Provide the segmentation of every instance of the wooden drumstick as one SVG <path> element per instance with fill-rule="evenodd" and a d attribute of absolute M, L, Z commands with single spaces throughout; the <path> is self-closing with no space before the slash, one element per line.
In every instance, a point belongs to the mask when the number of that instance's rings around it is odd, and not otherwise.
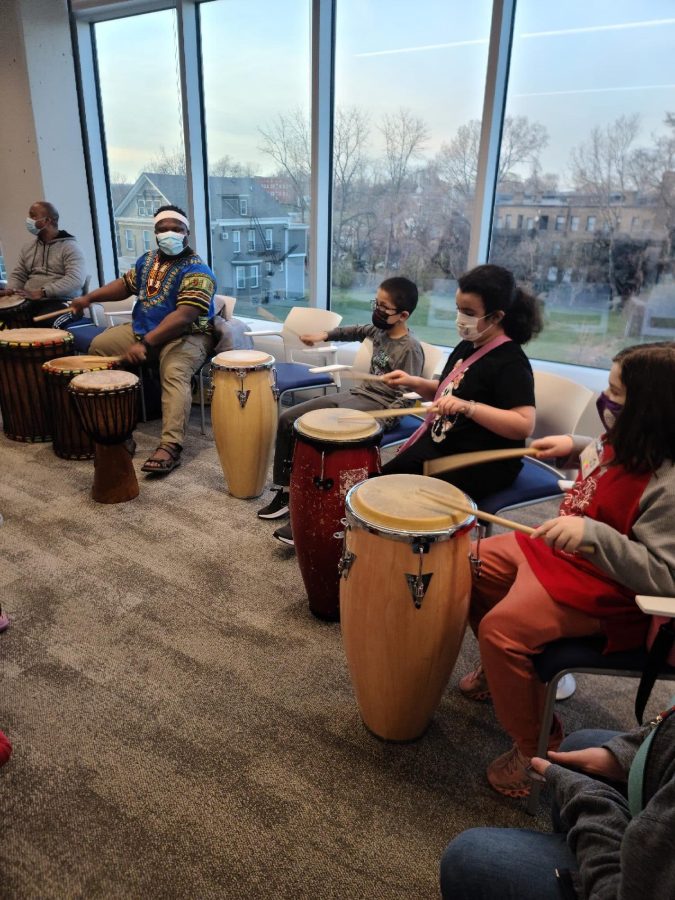
<path fill-rule="evenodd" d="M 118 364 L 123 361 L 123 356 L 100 356 L 91 354 L 93 355 L 78 355 L 77 360 L 85 364 L 90 363 L 97 362 L 113 364 Z"/>
<path fill-rule="evenodd" d="M 343 371 L 342 377 L 349 379 L 367 381 L 380 382 L 384 381 L 384 376 L 353 370 Z"/>
<path fill-rule="evenodd" d="M 455 511 L 474 516 L 485 521 L 528 535 L 533 535 L 536 529 L 506 518 L 482 511 L 478 509 L 473 509 L 442 494 L 422 488 L 417 491 L 417 493 L 431 499 L 440 504 Z M 595 548 L 591 545 L 581 545 L 578 549 L 584 552 L 591 553 L 595 553 Z"/>
<path fill-rule="evenodd" d="M 337 418 L 337 422 L 367 422 L 368 418 L 381 419 L 386 419 L 392 417 L 403 417 L 407 415 L 433 412 L 437 411 L 433 407 L 415 406 L 393 409 L 387 410 L 375 410 L 370 412 L 348 416 L 342 416 Z"/>
<path fill-rule="evenodd" d="M 68 306 L 48 313 L 43 314 L 39 316 L 34 316 L 32 321 L 37 322 L 46 321 L 57 317 L 61 315 L 72 311 L 72 307 Z"/>
<path fill-rule="evenodd" d="M 424 465 L 423 474 L 429 476 L 436 475 L 462 468 L 510 458 L 517 458 L 525 456 L 539 457 L 539 451 L 533 448 L 511 448 L 509 449 L 480 451 L 460 453 L 426 461 Z"/>

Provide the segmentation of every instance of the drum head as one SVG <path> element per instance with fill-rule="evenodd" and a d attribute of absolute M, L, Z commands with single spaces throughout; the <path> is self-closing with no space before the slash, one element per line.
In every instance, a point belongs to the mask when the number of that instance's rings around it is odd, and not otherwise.
<path fill-rule="evenodd" d="M 63 342 L 73 342 L 73 337 L 69 332 L 57 329 L 41 328 L 23 328 L 19 329 L 8 329 L 0 333 L 0 343 L 7 344 L 22 344 L 26 345 L 39 346 Z"/>
<path fill-rule="evenodd" d="M 274 364 L 274 357 L 266 353 L 253 350 L 233 350 L 223 352 L 215 356 L 212 361 L 212 365 L 216 368 L 223 368 L 227 369 L 240 368 L 247 368 L 268 367 Z"/>
<path fill-rule="evenodd" d="M 112 368 L 112 363 L 102 358 L 98 358 L 94 356 L 67 356 L 54 359 L 42 364 L 43 371 L 66 375 L 70 374 L 74 375 L 91 371 L 106 370 Z"/>
<path fill-rule="evenodd" d="M 25 298 L 19 295 L 14 294 L 0 298 L 0 310 L 9 310 L 17 308 L 23 304 L 28 302 Z"/>
<path fill-rule="evenodd" d="M 328 408 L 309 411 L 300 417 L 295 424 L 296 430 L 302 434 L 332 443 L 348 442 L 371 436 L 378 433 L 380 426 L 377 420 L 360 411 L 343 408 Z"/>
<path fill-rule="evenodd" d="M 441 480 L 420 475 L 406 474 L 393 474 L 367 480 L 352 488 L 347 498 L 347 504 L 358 517 L 370 525 L 393 531 L 420 534 L 435 532 L 445 532 L 455 529 L 469 518 L 466 513 L 453 511 L 444 501 L 450 501 L 465 506 L 473 506 L 472 501 L 457 488 Z M 422 489 L 433 493 L 440 498 L 436 500 L 421 493 Z"/>
<path fill-rule="evenodd" d="M 140 378 L 132 373 L 118 370 L 107 370 L 103 371 L 92 371 L 77 375 L 73 379 L 70 384 L 71 388 L 78 391 L 92 392 L 115 391 L 133 387 L 138 384 Z"/>

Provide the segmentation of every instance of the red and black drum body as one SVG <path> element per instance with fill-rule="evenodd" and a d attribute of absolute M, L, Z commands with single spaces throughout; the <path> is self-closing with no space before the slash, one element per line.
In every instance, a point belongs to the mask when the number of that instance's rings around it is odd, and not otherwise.
<path fill-rule="evenodd" d="M 364 413 L 343 409 L 313 410 L 300 417 L 294 425 L 296 439 L 290 482 L 290 515 L 296 555 L 307 593 L 311 613 L 322 619 L 335 620 L 339 618 L 339 580 L 338 564 L 341 558 L 346 495 L 353 486 L 380 471 L 379 445 L 383 430 L 379 423 Z M 354 416 L 354 422 L 346 421 Z"/>

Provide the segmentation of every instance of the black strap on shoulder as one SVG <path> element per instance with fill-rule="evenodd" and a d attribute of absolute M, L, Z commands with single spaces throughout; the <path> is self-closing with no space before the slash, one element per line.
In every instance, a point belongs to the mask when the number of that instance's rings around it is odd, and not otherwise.
<path fill-rule="evenodd" d="M 675 619 L 670 618 L 660 626 L 649 652 L 638 688 L 635 703 L 635 713 L 637 721 L 641 725 L 645 708 L 650 696 L 655 682 L 665 666 L 675 639 Z"/>

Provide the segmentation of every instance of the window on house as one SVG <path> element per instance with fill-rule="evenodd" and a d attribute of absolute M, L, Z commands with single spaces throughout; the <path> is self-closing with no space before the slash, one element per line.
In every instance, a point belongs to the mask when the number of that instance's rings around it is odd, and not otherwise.
<path fill-rule="evenodd" d="M 563 231 L 565 227 L 566 219 L 565 215 L 557 215 L 555 222 L 555 231 Z"/>
<path fill-rule="evenodd" d="M 523 227 L 524 216 L 522 215 L 518 215 L 517 220 L 517 229 L 522 229 Z"/>
<path fill-rule="evenodd" d="M 142 233 L 143 240 L 143 244 L 144 252 L 148 252 L 151 248 L 151 240 L 152 236 L 150 231 L 144 230 Z"/>
<path fill-rule="evenodd" d="M 570 221 L 570 229 L 572 232 L 576 232 L 579 230 L 580 218 L 579 216 L 571 216 Z"/>
<path fill-rule="evenodd" d="M 238 230 L 232 230 L 232 253 L 239 253 L 241 248 L 241 232 Z"/>
<path fill-rule="evenodd" d="M 244 289 L 246 286 L 246 276 L 245 267 L 241 266 L 237 266 L 235 269 L 236 285 L 237 289 Z"/>
<path fill-rule="evenodd" d="M 549 216 L 547 215 L 540 215 L 538 224 L 539 230 L 548 230 Z"/>
<path fill-rule="evenodd" d="M 534 218 L 532 217 L 527 217 L 527 221 L 526 226 L 527 230 L 532 230 L 534 227 Z"/>
<path fill-rule="evenodd" d="M 239 198 L 239 211 L 240 215 L 244 216 L 248 216 L 248 198 Z"/>
<path fill-rule="evenodd" d="M 588 216 L 586 224 L 586 232 L 594 232 L 596 227 L 596 216 Z"/>
<path fill-rule="evenodd" d="M 273 248 L 273 228 L 265 228 L 265 243 L 267 251 Z"/>
<path fill-rule="evenodd" d="M 129 251 L 135 251 L 135 243 L 133 231 L 130 229 L 125 229 L 125 249 Z"/>
<path fill-rule="evenodd" d="M 259 285 L 259 267 L 257 264 L 249 267 L 249 284 L 251 288 L 257 288 Z"/>
<path fill-rule="evenodd" d="M 247 237 L 247 248 L 249 252 L 255 251 L 256 248 L 255 231 L 254 229 L 249 229 Z"/>

